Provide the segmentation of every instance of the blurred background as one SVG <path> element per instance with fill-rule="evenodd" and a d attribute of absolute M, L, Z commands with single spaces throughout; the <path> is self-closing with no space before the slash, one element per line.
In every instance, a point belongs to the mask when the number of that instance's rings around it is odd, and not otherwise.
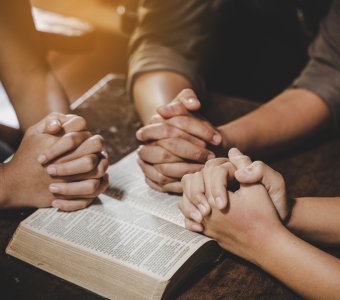
<path fill-rule="evenodd" d="M 126 73 L 127 65 L 127 49 L 128 39 L 135 26 L 138 0 L 31 0 L 33 16 L 36 28 L 42 36 L 48 48 L 48 59 L 50 64 L 66 91 L 72 103 L 79 97 L 107 74 L 111 72 L 118 73 Z M 19 127 L 14 111 L 9 102 L 2 85 L 0 85 L 0 123 L 17 128 Z"/>

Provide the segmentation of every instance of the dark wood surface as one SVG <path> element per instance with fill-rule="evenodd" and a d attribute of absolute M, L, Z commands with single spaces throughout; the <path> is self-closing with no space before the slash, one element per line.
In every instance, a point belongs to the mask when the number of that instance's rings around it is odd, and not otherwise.
<path fill-rule="evenodd" d="M 124 78 L 120 76 L 109 76 L 78 101 L 76 112 L 85 117 L 91 130 L 104 136 L 107 142 L 106 147 L 110 155 L 112 164 L 133 150 L 138 146 L 134 133 L 141 124 L 131 103 L 126 96 Z M 176 297 L 180 299 L 298 299 L 300 298 L 275 279 L 252 265 L 226 252 L 224 258 L 219 263 L 185 284 Z M 33 210 L 0 211 L 0 299 L 101 299 L 101 297 L 40 270 L 5 254 L 5 249 L 19 222 L 28 216 Z M 338 158 L 340 147 L 340 140 L 333 138 L 308 150 L 301 149 L 297 152 L 283 159 L 274 161 L 272 165 L 284 175 L 292 193 L 301 196 L 333 196 L 340 195 L 340 162 Z M 233 119 L 257 107 L 256 103 L 230 97 L 215 96 L 212 100 L 213 105 L 207 108 L 207 116 L 214 114 L 219 122 Z"/>

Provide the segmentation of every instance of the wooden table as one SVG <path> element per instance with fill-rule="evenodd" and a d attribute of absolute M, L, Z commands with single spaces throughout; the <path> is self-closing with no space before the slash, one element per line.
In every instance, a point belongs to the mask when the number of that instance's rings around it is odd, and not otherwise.
<path fill-rule="evenodd" d="M 131 103 L 126 96 L 124 77 L 110 75 L 73 105 L 78 107 L 75 111 L 85 117 L 91 130 L 104 136 L 107 142 L 107 147 L 112 163 L 118 160 L 133 150 L 138 146 L 134 133 L 141 124 L 138 119 Z M 226 252 L 224 259 L 216 266 L 186 284 L 178 294 L 177 298 L 182 299 L 299 299 L 296 295 L 275 279 L 256 267 Z M 1 247 L 0 262 L 0 299 L 84 299 L 100 299 L 100 297 L 74 285 L 13 258 L 5 254 L 5 248 L 20 221 L 27 217 L 33 210 L 0 211 L 0 243 Z M 337 156 L 340 150 L 340 140 L 332 139 L 309 150 L 299 149 L 299 152 L 273 163 L 274 167 L 283 173 L 292 193 L 296 195 L 335 196 L 340 194 L 340 161 Z M 221 123 L 224 118 L 230 120 L 257 107 L 255 103 L 235 98 L 217 96 L 212 99 L 213 104 L 206 114 L 217 113 L 216 121 Z"/>

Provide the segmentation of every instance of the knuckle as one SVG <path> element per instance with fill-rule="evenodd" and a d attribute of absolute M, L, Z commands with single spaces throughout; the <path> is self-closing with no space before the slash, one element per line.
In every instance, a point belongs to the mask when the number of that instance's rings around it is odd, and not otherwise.
<path fill-rule="evenodd" d="M 100 185 L 100 184 L 99 180 L 91 180 L 90 185 L 89 183 L 89 188 L 90 194 L 94 194 L 98 189 Z"/>
<path fill-rule="evenodd" d="M 256 169 L 258 172 L 263 173 L 265 166 L 265 164 L 261 161 L 257 161 L 253 162 L 253 166 L 255 170 Z"/>
<path fill-rule="evenodd" d="M 164 175 L 169 173 L 169 165 L 167 164 L 159 164 L 157 167 L 159 172 Z"/>
<path fill-rule="evenodd" d="M 87 168 L 91 169 L 95 168 L 97 161 L 97 156 L 95 155 L 88 155 L 84 157 L 84 163 L 87 167 Z"/>
<path fill-rule="evenodd" d="M 165 151 L 161 151 L 161 160 L 164 161 L 169 161 L 171 157 L 171 154 L 169 152 Z"/>
<path fill-rule="evenodd" d="M 75 133 L 69 133 L 65 135 L 65 139 L 66 138 L 68 143 L 70 147 L 74 147 L 77 146 L 78 142 L 78 135 Z"/>
<path fill-rule="evenodd" d="M 203 151 L 197 151 L 193 153 L 193 158 L 198 161 L 206 161 L 207 157 L 207 153 Z"/>
<path fill-rule="evenodd" d="M 83 117 L 79 116 L 78 117 L 77 122 L 79 122 L 79 126 L 84 129 L 87 128 L 87 123 L 85 119 Z"/>
<path fill-rule="evenodd" d="M 186 174 L 182 177 L 181 182 L 181 183 L 185 185 L 187 182 L 191 181 L 192 177 L 196 175 L 195 174 L 199 172 L 197 172 L 192 174 Z"/>

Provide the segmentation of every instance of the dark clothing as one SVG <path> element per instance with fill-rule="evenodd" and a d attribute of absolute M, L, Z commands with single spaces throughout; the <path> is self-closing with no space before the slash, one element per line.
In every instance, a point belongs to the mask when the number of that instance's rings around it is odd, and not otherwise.
<path fill-rule="evenodd" d="M 2 163 L 14 153 L 13 149 L 11 149 L 11 147 L 4 142 L 0 140 L 0 163 Z"/>
<path fill-rule="evenodd" d="M 340 123 L 340 0 L 334 0 L 329 9 L 330 1 L 322 0 L 308 0 L 304 1 L 290 0 L 226 0 L 222 1 L 204 0 L 173 0 L 169 1 L 153 0 L 144 0 L 140 8 L 139 25 L 130 41 L 130 56 L 129 79 L 130 86 L 136 74 L 156 70 L 170 70 L 181 74 L 188 78 L 199 95 L 204 88 L 203 82 L 207 83 L 208 87 L 220 91 L 227 86 L 227 91 L 241 96 L 267 99 L 291 85 L 294 80 L 293 86 L 308 89 L 318 94 L 328 105 L 336 123 Z M 306 49 L 317 33 L 317 37 L 309 48 L 309 63 Z M 319 31 L 319 21 L 324 18 Z"/>

